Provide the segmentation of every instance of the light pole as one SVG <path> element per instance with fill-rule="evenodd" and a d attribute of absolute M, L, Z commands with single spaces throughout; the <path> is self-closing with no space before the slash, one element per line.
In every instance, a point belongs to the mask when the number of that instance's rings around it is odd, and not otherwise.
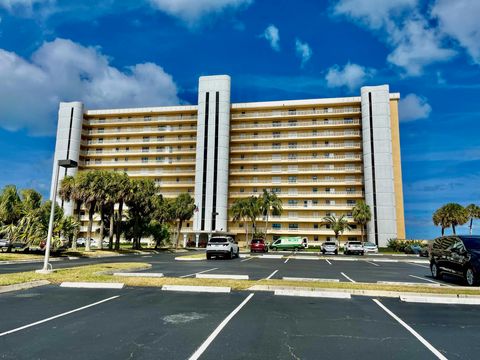
<path fill-rule="evenodd" d="M 54 178 L 54 185 L 52 197 L 51 202 L 52 200 L 51 208 L 46 246 L 45 247 L 45 255 L 43 268 L 40 270 L 36 270 L 37 273 L 46 274 L 51 273 L 53 270 L 50 264 L 49 263 L 50 249 L 51 245 L 51 241 L 53 233 L 53 226 L 55 210 L 56 198 L 57 194 L 58 182 L 59 171 L 60 167 L 67 168 L 74 168 L 78 166 L 77 162 L 73 160 L 65 159 L 67 160 L 59 160 L 56 165 L 55 173 Z"/>

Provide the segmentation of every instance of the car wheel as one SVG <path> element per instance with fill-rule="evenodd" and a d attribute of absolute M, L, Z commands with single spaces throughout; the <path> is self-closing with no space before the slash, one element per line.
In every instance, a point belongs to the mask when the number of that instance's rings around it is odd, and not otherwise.
<path fill-rule="evenodd" d="M 464 276 L 466 281 L 469 286 L 473 286 L 477 285 L 478 281 L 478 280 L 472 268 L 470 266 L 465 272 Z"/>
<path fill-rule="evenodd" d="M 274 251 L 277 251 L 277 248 L 276 247 L 272 247 L 273 252 Z"/>
<path fill-rule="evenodd" d="M 437 279 L 441 279 L 442 277 L 442 275 L 439 269 L 438 268 L 437 264 L 433 262 L 430 267 L 431 269 L 431 273 L 433 278 Z"/>
<path fill-rule="evenodd" d="M 231 249 L 228 257 L 229 259 L 233 259 L 234 256 L 233 249 Z"/>
<path fill-rule="evenodd" d="M 237 258 L 239 258 L 239 248 L 237 248 L 236 257 Z"/>
<path fill-rule="evenodd" d="M 337 250 L 333 253 L 336 255 L 338 255 L 338 250 Z"/>
<path fill-rule="evenodd" d="M 206 256 L 207 260 L 211 260 L 211 254 L 206 254 Z"/>

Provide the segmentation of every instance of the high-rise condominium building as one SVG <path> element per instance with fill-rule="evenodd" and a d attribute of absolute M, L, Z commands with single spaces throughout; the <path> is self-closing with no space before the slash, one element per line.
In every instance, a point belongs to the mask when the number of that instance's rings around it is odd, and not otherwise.
<path fill-rule="evenodd" d="M 183 228 L 183 239 L 192 241 L 205 239 L 213 233 L 233 233 L 240 242 L 245 238 L 244 224 L 232 221 L 228 210 L 235 200 L 262 194 L 264 189 L 275 192 L 284 205 L 281 215 L 268 218 L 268 240 L 283 235 L 305 236 L 311 241 L 324 241 L 335 236 L 323 217 L 345 215 L 351 223 L 352 229 L 343 233 L 341 240 L 360 239 L 361 229 L 353 220 L 352 209 L 358 201 L 365 200 L 373 212 L 367 231 L 369 241 L 385 246 L 389 238 L 405 238 L 398 114 L 399 93 L 390 93 L 388 85 L 361 88 L 361 95 L 353 97 L 240 103 L 230 103 L 230 76 L 206 76 L 199 79 L 198 105 L 97 110 L 87 110 L 81 102 L 60 103 L 55 160 L 72 159 L 79 162 L 78 169 L 61 170 L 59 179 L 85 170 L 110 170 L 127 173 L 130 177 L 144 177 L 153 179 L 164 197 L 174 197 L 183 192 L 188 192 L 194 197 L 197 210 L 192 219 Z M 264 231 L 266 224 L 260 217 L 256 229 Z M 66 213 L 73 213 L 72 205 L 65 204 Z"/>

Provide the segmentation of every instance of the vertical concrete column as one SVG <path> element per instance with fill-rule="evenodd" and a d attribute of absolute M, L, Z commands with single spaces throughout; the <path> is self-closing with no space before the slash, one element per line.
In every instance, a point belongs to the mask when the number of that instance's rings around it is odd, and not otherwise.
<path fill-rule="evenodd" d="M 225 75 L 199 77 L 197 136 L 195 184 L 195 200 L 198 210 L 198 215 L 194 219 L 194 230 L 211 232 L 220 231 L 227 231 L 228 209 L 228 188 L 229 154 L 230 114 L 230 77 Z"/>
<path fill-rule="evenodd" d="M 77 162 L 79 161 L 81 139 L 83 122 L 84 106 L 82 102 L 68 102 L 70 103 L 61 102 L 59 106 L 56 142 L 55 149 L 50 198 L 53 199 L 53 190 L 54 186 L 53 182 L 56 165 L 59 160 L 71 159 Z M 77 173 L 78 169 L 74 168 L 67 169 L 61 168 L 59 173 L 58 186 L 66 175 L 73 176 Z M 66 215 L 73 215 L 73 204 L 64 202 L 63 206 Z M 62 200 L 57 197 L 58 204 L 62 205 Z"/>
<path fill-rule="evenodd" d="M 365 195 L 366 202 L 372 210 L 372 219 L 368 225 L 368 240 L 381 246 L 386 246 L 389 239 L 397 237 L 395 197 L 394 179 L 392 153 L 392 134 L 391 130 L 389 89 L 388 85 L 371 87 L 363 87 L 361 91 L 362 125 Z"/>

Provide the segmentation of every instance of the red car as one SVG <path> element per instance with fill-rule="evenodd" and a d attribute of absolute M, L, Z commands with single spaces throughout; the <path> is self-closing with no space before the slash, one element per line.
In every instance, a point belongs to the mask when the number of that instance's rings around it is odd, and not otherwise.
<path fill-rule="evenodd" d="M 268 246 L 265 242 L 264 239 L 253 239 L 251 242 L 250 247 L 250 251 L 253 252 L 264 252 L 264 253 L 268 252 Z"/>

